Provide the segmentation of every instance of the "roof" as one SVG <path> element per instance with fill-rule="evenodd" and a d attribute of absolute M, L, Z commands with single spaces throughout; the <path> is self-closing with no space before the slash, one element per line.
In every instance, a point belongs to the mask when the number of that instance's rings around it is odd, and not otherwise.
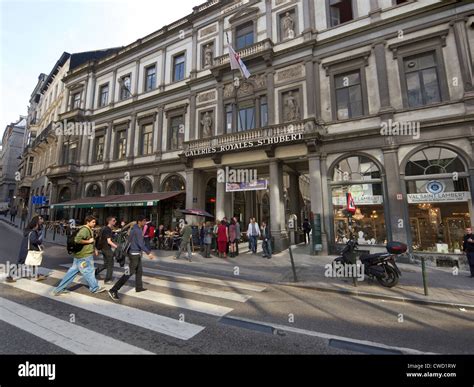
<path fill-rule="evenodd" d="M 106 197 L 83 198 L 63 203 L 51 205 L 51 208 L 56 209 L 92 208 L 105 208 L 128 207 L 147 207 L 155 206 L 158 202 L 169 199 L 184 193 L 181 190 L 176 192 L 163 192 L 157 193 L 137 194 L 105 196 Z"/>

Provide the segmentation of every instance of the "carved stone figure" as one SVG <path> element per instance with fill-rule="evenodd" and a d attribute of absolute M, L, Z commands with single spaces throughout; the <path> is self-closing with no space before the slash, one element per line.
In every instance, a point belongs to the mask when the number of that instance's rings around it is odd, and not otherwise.
<path fill-rule="evenodd" d="M 203 117 L 201 121 L 202 129 L 203 127 L 203 137 L 209 137 L 213 134 L 212 133 L 213 120 L 209 112 L 206 112 Z"/>
<path fill-rule="evenodd" d="M 282 24 L 284 33 L 284 39 L 290 39 L 294 38 L 295 34 L 294 25 L 295 24 L 292 16 L 290 12 L 287 12 L 283 18 L 282 20 Z"/>
<path fill-rule="evenodd" d="M 211 44 L 207 44 L 204 51 L 204 65 L 205 67 L 209 67 L 212 66 L 213 62 L 213 49 Z"/>
<path fill-rule="evenodd" d="M 289 92 L 287 98 L 286 97 L 285 109 L 285 113 L 284 115 L 285 121 L 295 121 L 300 119 L 300 111 L 298 103 L 296 98 L 293 96 L 293 92 Z"/>

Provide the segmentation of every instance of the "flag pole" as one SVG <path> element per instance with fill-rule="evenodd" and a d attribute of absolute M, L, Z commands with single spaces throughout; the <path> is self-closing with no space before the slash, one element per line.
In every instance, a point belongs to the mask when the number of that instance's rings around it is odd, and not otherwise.
<path fill-rule="evenodd" d="M 232 80 L 234 91 L 234 105 L 232 111 L 233 117 L 234 115 L 238 121 L 239 117 L 237 110 L 237 101 L 238 91 L 237 87 L 235 83 L 236 75 L 236 68 L 232 69 L 232 76 L 233 80 Z M 228 46 L 229 47 L 230 47 L 230 42 L 228 34 L 228 31 L 226 31 L 226 38 Z M 229 59 L 230 61 L 230 57 L 231 53 L 229 48 Z M 229 128 L 226 128 L 226 132 L 227 130 Z M 234 117 L 232 120 L 234 121 Z"/>

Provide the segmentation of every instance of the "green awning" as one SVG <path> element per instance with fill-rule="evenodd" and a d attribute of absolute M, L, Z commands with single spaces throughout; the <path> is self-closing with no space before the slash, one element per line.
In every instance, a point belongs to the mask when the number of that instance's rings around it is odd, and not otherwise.
<path fill-rule="evenodd" d="M 185 192 L 167 192 L 143 194 L 120 195 L 90 198 L 84 198 L 62 203 L 51 205 L 51 209 L 77 209 L 86 208 L 90 209 L 99 208 L 109 208 L 132 207 L 151 207 L 155 206 L 160 202 L 175 197 Z"/>

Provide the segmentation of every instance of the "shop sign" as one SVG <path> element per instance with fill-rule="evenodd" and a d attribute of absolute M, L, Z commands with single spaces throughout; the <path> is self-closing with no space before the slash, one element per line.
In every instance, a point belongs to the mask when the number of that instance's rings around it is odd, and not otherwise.
<path fill-rule="evenodd" d="M 408 199 L 408 203 L 413 204 L 423 203 L 444 202 L 467 202 L 470 197 L 470 192 L 445 192 L 437 194 L 427 193 L 409 194 L 407 195 Z"/>
<path fill-rule="evenodd" d="M 445 186 L 442 182 L 436 181 L 431 181 L 427 184 L 426 189 L 426 191 L 431 194 L 439 194 L 444 192 L 445 190 Z"/>
<path fill-rule="evenodd" d="M 231 183 L 227 183 L 226 186 L 226 192 L 232 192 L 253 191 L 266 190 L 268 187 L 268 181 L 266 180 L 258 180 L 251 182 Z"/>
<path fill-rule="evenodd" d="M 356 206 L 365 205 L 379 205 L 383 204 L 383 196 L 381 195 L 363 195 L 361 196 L 353 197 Z M 347 204 L 347 198 L 342 196 L 343 197 L 333 197 L 333 205 L 338 206 L 346 206 Z"/>

